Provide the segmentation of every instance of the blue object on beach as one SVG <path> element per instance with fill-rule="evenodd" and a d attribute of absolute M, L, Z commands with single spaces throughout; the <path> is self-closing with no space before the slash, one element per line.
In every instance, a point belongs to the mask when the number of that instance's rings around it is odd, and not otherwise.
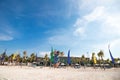
<path fill-rule="evenodd" d="M 59 53 L 58 50 L 55 54 L 54 52 L 54 63 L 55 65 L 58 61 L 58 57 Z"/>
<path fill-rule="evenodd" d="M 6 50 L 5 50 L 2 55 L 0 59 L 0 60 L 4 60 L 6 54 Z"/>
<path fill-rule="evenodd" d="M 114 59 L 110 50 L 110 45 L 109 43 L 108 47 L 111 59 L 112 59 L 112 63 L 115 64 Z"/>
<path fill-rule="evenodd" d="M 112 60 L 112 63 L 115 64 L 114 59 L 110 50 L 109 48 L 109 50 L 110 56 Z"/>
<path fill-rule="evenodd" d="M 67 63 L 70 64 L 71 64 L 70 55 L 70 51 L 69 49 L 68 54 Z"/>

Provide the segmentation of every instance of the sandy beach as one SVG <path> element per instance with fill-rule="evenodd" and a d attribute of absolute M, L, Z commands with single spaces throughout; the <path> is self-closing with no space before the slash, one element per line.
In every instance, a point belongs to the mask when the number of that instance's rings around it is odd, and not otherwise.
<path fill-rule="evenodd" d="M 61 68 L 55 69 L 57 68 L 44 67 L 42 68 L 38 67 L 32 68 L 34 67 L 27 67 L 25 66 L 21 68 L 20 66 L 0 66 L 0 80 L 120 80 L 120 68 L 113 68 L 104 70 L 99 68 L 98 69 L 88 68 L 85 69 L 81 67 L 82 68 L 77 69 L 68 67 L 69 68 Z"/>

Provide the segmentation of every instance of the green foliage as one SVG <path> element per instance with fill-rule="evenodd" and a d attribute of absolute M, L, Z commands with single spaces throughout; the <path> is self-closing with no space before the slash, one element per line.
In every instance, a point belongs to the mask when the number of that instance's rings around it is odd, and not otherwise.
<path fill-rule="evenodd" d="M 92 54 L 92 61 L 93 63 L 93 59 L 95 55 L 94 51 Z"/>
<path fill-rule="evenodd" d="M 32 53 L 30 56 L 30 62 L 34 62 L 36 58 L 35 53 Z"/>
<path fill-rule="evenodd" d="M 48 55 L 46 53 L 44 57 L 45 66 L 47 66 L 49 59 Z"/>
<path fill-rule="evenodd" d="M 12 53 L 9 57 L 6 53 L 5 57 L 4 62 L 8 62 L 6 61 L 11 62 L 15 62 L 20 63 L 21 62 L 25 63 L 29 62 L 33 63 L 32 62 L 36 61 L 36 57 L 35 53 L 32 53 L 28 58 L 27 53 L 27 51 L 25 51 L 23 52 L 23 56 L 22 58 L 20 54 L 17 54 L 16 58 L 14 61 L 13 58 L 14 54 Z M 84 55 L 82 55 L 80 59 L 80 57 L 71 57 L 71 63 L 73 64 L 83 62 L 84 64 L 88 63 L 93 64 L 93 57 L 95 54 L 93 51 L 92 55 L 92 59 L 90 60 L 91 59 L 86 59 Z M 111 61 L 109 59 L 105 60 L 103 60 L 104 54 L 104 53 L 101 49 L 97 54 L 99 58 L 99 61 L 98 59 L 97 63 L 102 64 L 104 62 L 110 64 L 111 64 Z M 50 62 L 50 60 L 47 54 L 45 54 L 45 56 L 39 59 L 39 61 L 43 61 L 46 67 Z M 64 55 L 64 53 L 59 51 L 59 56 L 62 57 L 63 57 L 63 58 L 59 61 L 62 63 L 68 64 L 67 63 L 67 57 L 64 56 L 64 57 L 62 56 Z M 115 58 L 115 62 L 117 63 L 120 59 L 120 58 Z"/>
<path fill-rule="evenodd" d="M 6 54 L 5 57 L 4 61 L 7 62 L 8 60 L 8 56 Z"/>
<path fill-rule="evenodd" d="M 97 54 L 99 58 L 99 64 L 103 63 L 104 62 L 103 57 L 104 57 L 104 53 L 101 49 L 99 53 L 98 51 L 98 54 Z"/>

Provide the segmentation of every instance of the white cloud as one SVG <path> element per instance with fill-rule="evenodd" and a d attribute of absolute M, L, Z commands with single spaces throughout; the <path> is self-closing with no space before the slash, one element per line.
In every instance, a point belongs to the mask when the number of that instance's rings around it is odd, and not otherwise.
<path fill-rule="evenodd" d="M 98 6 L 110 6 L 116 1 L 114 0 L 98 0 L 100 1 L 96 0 L 81 0 L 81 3 L 83 4 L 80 5 L 79 6 L 80 9 L 91 10 Z M 80 2 L 78 3 L 80 4 Z"/>
<path fill-rule="evenodd" d="M 48 39 L 49 43 L 53 45 L 67 45 L 71 43 L 69 42 L 73 39 L 69 40 L 71 38 L 67 36 L 69 35 L 63 34 L 65 35 L 60 34 L 62 35 L 57 35 L 53 36 Z"/>
<path fill-rule="evenodd" d="M 75 36 L 80 36 L 82 38 L 80 39 L 85 38 L 86 34 L 85 32 L 86 28 L 85 30 L 86 26 L 85 28 L 86 24 L 86 23 L 84 19 L 82 19 L 78 18 L 74 24 L 75 25 L 73 25 L 75 29 L 73 33 Z"/>
<path fill-rule="evenodd" d="M 96 7 L 92 12 L 86 15 L 81 18 L 78 18 L 75 23 L 74 26 L 76 28 L 74 32 L 74 34 L 78 36 L 78 34 L 81 38 L 85 38 L 87 35 L 86 30 L 89 25 L 88 24 L 96 20 L 102 19 L 101 18 L 101 17 L 104 13 L 104 9 L 106 9 L 102 6 L 98 7 Z"/>
<path fill-rule="evenodd" d="M 78 8 L 80 9 L 76 9 L 80 15 L 76 20 L 72 27 L 73 31 L 72 34 L 69 33 L 68 32 L 66 36 L 66 30 L 65 32 L 58 35 L 57 34 L 49 38 L 49 43 L 59 45 L 65 46 L 66 45 L 71 45 L 67 47 L 71 47 L 72 50 L 70 51 L 75 51 L 72 53 L 77 53 L 74 55 L 81 55 L 78 53 L 85 53 L 87 51 L 91 53 L 95 51 L 97 53 L 101 50 L 103 50 L 105 54 L 105 58 L 110 58 L 108 50 L 108 46 L 109 42 L 113 41 L 112 43 L 113 45 L 114 40 L 118 39 L 120 36 L 120 26 L 120 18 L 119 11 L 113 12 L 112 12 L 111 8 L 114 6 L 112 5 L 114 1 L 110 0 L 110 3 L 109 0 L 95 1 L 97 0 L 83 0 L 81 1 L 85 3 L 84 4 L 79 2 L 82 2 L 79 0 L 75 2 L 73 2 L 74 6 L 72 5 L 74 8 Z M 114 51 L 112 52 L 116 53 L 117 51 L 120 52 L 116 47 L 119 47 L 119 45 L 115 45 Z M 117 54 L 113 55 L 116 57 L 119 55 Z M 115 44 L 117 44 L 120 42 L 117 40 L 118 43 Z M 78 5 L 74 5 L 76 4 L 78 4 Z M 112 44 L 111 47 L 112 49 Z M 111 37 L 112 35 L 112 39 Z M 83 5 L 80 5 L 81 4 Z M 96 5 L 93 5 L 94 4 Z"/>
<path fill-rule="evenodd" d="M 107 35 L 116 36 L 120 36 L 120 30 L 119 32 L 120 28 L 120 14 L 112 14 L 106 13 L 106 15 L 104 17 L 104 22 L 102 24 L 102 32 L 106 34 Z"/>
<path fill-rule="evenodd" d="M 76 29 L 74 33 L 76 36 L 82 36 L 80 37 L 85 38 L 86 34 L 85 36 L 85 28 L 84 27 L 80 27 Z"/>
<path fill-rule="evenodd" d="M 116 46 L 120 45 L 120 38 L 118 39 L 117 39 L 110 41 L 110 44 L 111 48 L 115 48 Z"/>
<path fill-rule="evenodd" d="M 75 27 L 79 27 L 82 23 L 83 20 L 82 20 L 78 18 L 75 23 L 74 26 Z"/>
<path fill-rule="evenodd" d="M 58 45 L 63 44 L 64 38 L 62 37 L 65 37 L 60 35 L 57 35 L 50 37 L 48 41 L 49 41 L 50 44 L 57 44 Z"/>
<path fill-rule="evenodd" d="M 0 41 L 6 41 L 13 40 L 13 37 L 8 35 L 0 34 Z"/>
<path fill-rule="evenodd" d="M 18 36 L 19 34 L 15 28 L 13 28 L 13 24 L 12 26 L 7 20 L 5 20 L 1 22 L 1 20 L 0 18 L 0 23 L 1 23 L 0 26 L 1 26 L 0 29 L 0 40 L 3 41 L 13 40 L 15 37 L 20 37 Z"/>
<path fill-rule="evenodd" d="M 82 35 L 85 35 L 86 38 L 83 38 L 86 41 L 91 40 L 92 40 L 92 45 L 89 46 L 89 49 L 87 50 L 91 51 L 91 53 L 95 51 L 97 53 L 101 50 L 103 50 L 105 54 L 105 58 L 110 58 L 110 56 L 108 50 L 108 44 L 111 43 L 111 50 L 113 54 L 114 57 L 118 57 L 118 56 L 120 57 L 119 53 L 120 51 L 118 48 L 120 47 L 119 44 L 120 46 L 120 38 L 119 40 L 120 36 L 120 12 L 119 10 L 113 11 L 119 6 L 117 6 L 118 4 L 115 5 L 115 2 L 111 0 L 110 0 L 110 3 L 108 3 L 109 1 L 107 0 L 104 1 L 104 0 L 96 2 L 97 1 L 95 0 L 83 0 L 81 1 L 85 3 L 81 5 L 80 6 L 80 10 L 77 12 L 82 12 L 80 11 L 85 10 L 85 15 L 81 16 L 76 19 L 76 21 L 73 26 L 74 26 L 74 30 L 75 29 L 73 33 L 76 33 L 78 37 L 79 34 L 78 40 L 79 38 L 80 40 L 82 37 Z M 84 46 L 88 48 L 88 46 L 90 43 L 88 44 L 84 43 L 82 44 L 81 45 L 85 44 L 83 45 L 86 45 Z M 96 6 L 95 2 L 96 3 L 98 4 Z M 79 40 L 78 41 L 77 43 L 79 43 Z M 94 3 L 95 5 L 92 4 Z M 94 6 L 91 6 L 92 5 Z"/>
<path fill-rule="evenodd" d="M 86 20 L 88 21 L 86 22 L 91 22 L 99 19 L 103 16 L 105 7 L 101 6 L 98 6 L 100 7 L 96 7 L 90 14 L 84 16 L 83 18 Z"/>
<path fill-rule="evenodd" d="M 119 32 L 120 28 L 120 16 L 119 12 L 120 14 L 119 10 L 117 13 L 110 13 L 109 9 L 104 7 L 105 6 L 99 6 L 95 8 L 94 9 L 94 10 L 89 13 L 88 14 L 83 16 L 82 18 L 78 18 L 75 23 L 75 24 L 73 25 L 77 27 L 75 31 L 76 34 L 80 35 L 80 37 L 83 35 L 89 36 L 89 33 L 85 32 L 88 31 L 85 29 L 90 29 L 91 31 L 93 30 L 89 28 L 93 26 L 89 23 L 95 22 L 93 23 L 95 24 L 96 22 L 99 23 L 96 27 L 95 25 L 94 27 L 99 29 L 99 33 L 96 34 L 96 35 L 101 37 L 105 37 L 108 36 L 106 37 L 120 36 L 120 30 Z"/>

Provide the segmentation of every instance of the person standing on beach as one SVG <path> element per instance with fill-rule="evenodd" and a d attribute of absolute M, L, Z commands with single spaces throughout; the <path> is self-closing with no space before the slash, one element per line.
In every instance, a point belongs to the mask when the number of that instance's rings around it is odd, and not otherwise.
<path fill-rule="evenodd" d="M 59 61 L 58 56 L 60 52 L 58 51 L 54 51 L 54 66 L 56 69 L 59 65 Z"/>

